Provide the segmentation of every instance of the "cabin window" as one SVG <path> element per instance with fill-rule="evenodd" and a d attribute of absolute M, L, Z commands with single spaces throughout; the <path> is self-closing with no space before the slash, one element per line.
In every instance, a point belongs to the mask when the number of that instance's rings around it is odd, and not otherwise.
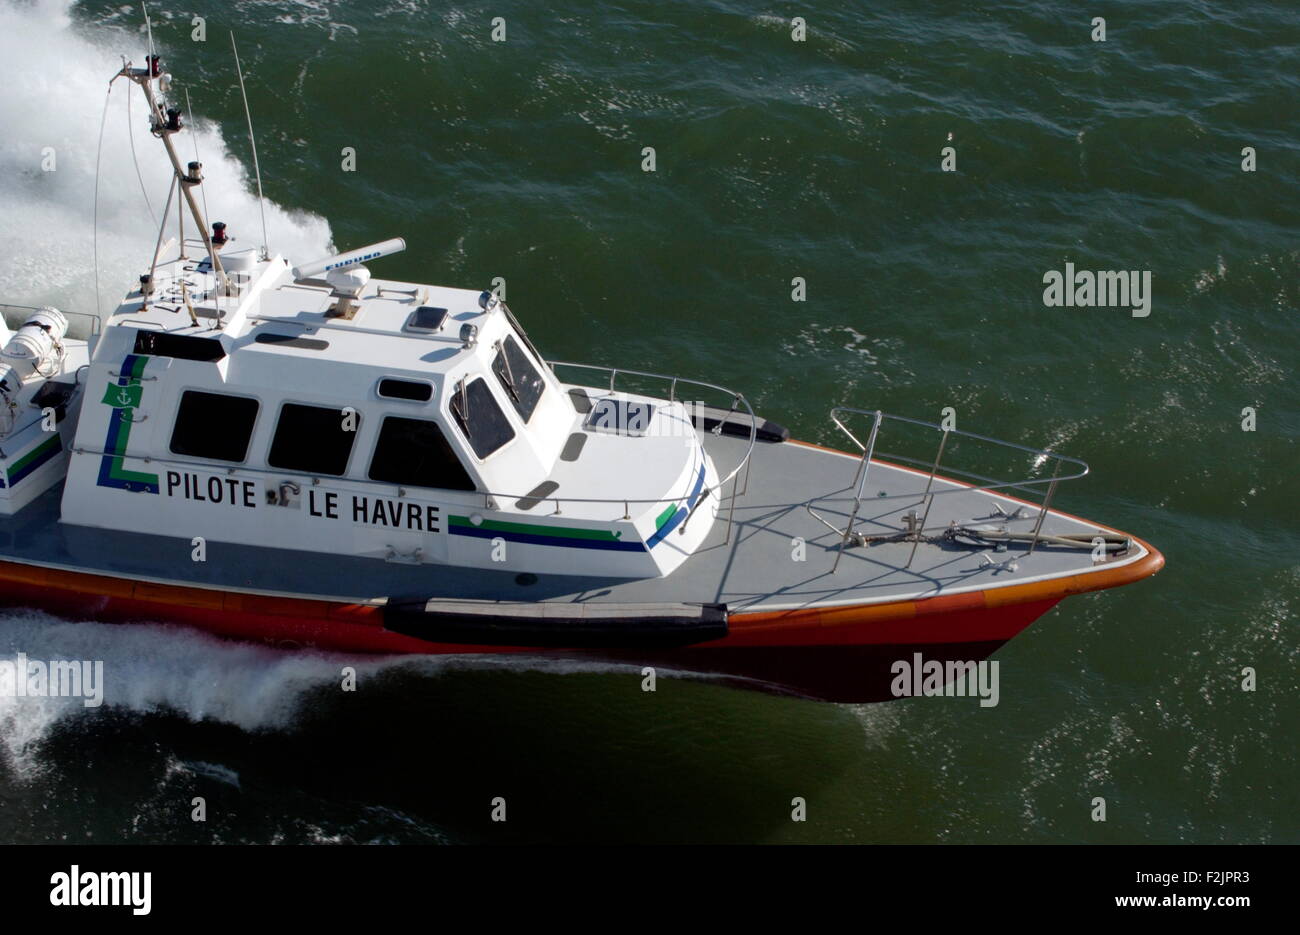
<path fill-rule="evenodd" d="M 259 407 L 258 401 L 253 398 L 196 391 L 185 391 L 182 396 L 170 444 L 171 451 L 179 455 L 242 463 L 245 459 Z"/>
<path fill-rule="evenodd" d="M 272 467 L 312 474 L 341 476 L 345 473 L 359 425 L 360 416 L 354 410 L 290 403 L 286 403 L 282 408 L 267 460 Z"/>
<path fill-rule="evenodd" d="M 511 335 L 507 335 L 503 341 L 497 343 L 497 353 L 492 365 L 492 369 L 521 418 L 526 423 L 530 420 L 545 387 L 542 377 L 529 358 Z"/>
<path fill-rule="evenodd" d="M 493 396 L 484 378 L 477 378 L 467 384 L 464 380 L 457 384 L 450 402 L 450 409 L 454 419 L 467 439 L 478 458 L 484 459 L 514 438 L 515 432 Z"/>
<path fill-rule="evenodd" d="M 379 397 L 417 402 L 427 402 L 432 398 L 433 386 L 426 382 L 412 381 L 393 378 L 382 378 L 378 384 L 377 390 Z"/>
<path fill-rule="evenodd" d="M 399 485 L 461 490 L 475 490 L 475 485 L 437 423 L 427 420 L 389 416 L 384 419 L 368 474 L 370 479 Z"/>

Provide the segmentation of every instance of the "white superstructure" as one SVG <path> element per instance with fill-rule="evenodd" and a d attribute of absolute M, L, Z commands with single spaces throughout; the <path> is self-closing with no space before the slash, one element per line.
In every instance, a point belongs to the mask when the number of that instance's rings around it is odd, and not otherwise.
<path fill-rule="evenodd" d="M 616 392 L 616 372 L 598 368 L 600 389 L 562 384 L 553 366 L 541 359 L 502 300 L 490 292 L 375 279 L 366 265 L 407 248 L 399 237 L 327 257 L 283 257 L 258 248 L 236 249 L 224 223 L 207 224 L 194 190 L 205 184 L 200 162 L 181 163 L 172 137 L 183 130 L 180 111 L 159 97 L 169 84 L 155 55 L 141 69 L 126 65 L 118 74 L 143 90 L 151 132 L 165 147 L 174 172 L 152 260 L 90 342 L 65 340 L 66 321 L 57 310 L 41 309 L 9 336 L 0 363 L 0 476 L 25 480 L 21 496 L 0 485 L 0 512 L 12 513 L 65 478 L 60 510 L 63 523 L 177 537 L 177 561 L 201 560 L 210 542 L 275 547 L 397 562 L 632 579 L 665 575 L 681 564 L 705 539 L 718 512 L 720 486 L 736 479 L 740 465 L 721 478 L 701 443 L 702 414 L 683 401 L 686 381 L 669 380 L 668 399 Z M 744 400 L 734 393 L 733 412 L 713 421 L 717 432 Z"/>
<path fill-rule="evenodd" d="M 640 577 L 669 573 L 705 537 L 716 513 L 717 499 L 685 516 L 718 481 L 685 404 L 561 385 L 492 293 L 372 279 L 346 297 L 328 280 L 298 279 L 287 260 L 246 251 L 223 256 L 232 295 L 223 295 L 208 261 L 180 258 L 157 265 L 151 296 L 133 292 L 106 323 L 84 381 L 88 390 L 63 497 L 63 521 L 94 526 L 415 562 Z"/>

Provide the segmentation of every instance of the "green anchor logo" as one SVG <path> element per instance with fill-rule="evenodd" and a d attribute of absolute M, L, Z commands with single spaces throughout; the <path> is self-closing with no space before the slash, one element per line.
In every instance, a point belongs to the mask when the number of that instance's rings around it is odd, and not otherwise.
<path fill-rule="evenodd" d="M 138 385 L 124 386 L 116 386 L 110 384 L 106 389 L 102 403 L 117 408 L 137 408 L 140 404 L 142 392 L 142 387 Z"/>

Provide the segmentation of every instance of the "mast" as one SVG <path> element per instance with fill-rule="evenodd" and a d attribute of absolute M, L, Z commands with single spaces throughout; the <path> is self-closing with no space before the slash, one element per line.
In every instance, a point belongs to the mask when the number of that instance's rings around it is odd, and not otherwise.
<path fill-rule="evenodd" d="M 192 164 L 192 174 L 184 171 L 171 139 L 171 135 L 182 130 L 181 115 L 178 109 L 164 109 L 153 88 L 153 81 L 161 76 L 161 64 L 158 55 L 151 54 L 146 57 L 147 68 L 132 68 L 128 63 L 119 74 L 141 86 L 150 108 L 151 132 L 161 140 L 172 164 L 177 184 L 200 233 L 214 273 L 220 285 L 220 295 L 230 295 L 229 282 L 211 237 L 203 214 L 192 192 L 192 187 L 201 183 L 200 165 L 196 162 Z"/>

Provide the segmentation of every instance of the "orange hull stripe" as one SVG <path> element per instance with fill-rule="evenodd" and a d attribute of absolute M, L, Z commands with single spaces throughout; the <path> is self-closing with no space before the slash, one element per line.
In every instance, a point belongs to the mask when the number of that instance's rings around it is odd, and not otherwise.
<path fill-rule="evenodd" d="M 39 567 L 9 562 L 0 562 L 0 582 L 60 592 L 133 600 L 151 604 L 251 615 L 337 620 L 356 624 L 382 625 L 381 607 L 310 599 L 227 592 L 215 589 L 137 581 L 125 578 Z"/>

